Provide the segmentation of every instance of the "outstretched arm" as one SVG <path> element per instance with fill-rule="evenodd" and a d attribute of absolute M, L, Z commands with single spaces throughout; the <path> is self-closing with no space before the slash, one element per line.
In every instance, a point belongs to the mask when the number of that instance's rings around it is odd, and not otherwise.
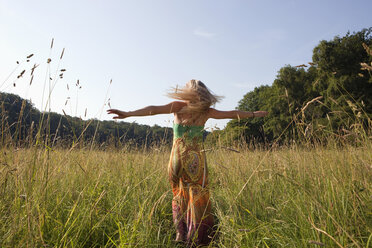
<path fill-rule="evenodd" d="M 222 111 L 211 108 L 210 109 L 208 113 L 208 118 L 221 119 L 241 119 L 251 117 L 263 117 L 267 115 L 269 113 L 266 111 L 256 111 L 254 112 L 237 110 L 227 111 Z"/>
<path fill-rule="evenodd" d="M 112 118 L 115 119 L 122 119 L 133 116 L 145 116 L 161 114 L 165 114 L 174 113 L 180 111 L 185 105 L 186 107 L 186 103 L 178 101 L 175 101 L 165 105 L 155 106 L 149 106 L 133 111 L 128 111 L 128 112 L 115 109 L 111 109 L 107 110 L 108 115 L 109 114 L 115 114 L 117 115 Z"/>

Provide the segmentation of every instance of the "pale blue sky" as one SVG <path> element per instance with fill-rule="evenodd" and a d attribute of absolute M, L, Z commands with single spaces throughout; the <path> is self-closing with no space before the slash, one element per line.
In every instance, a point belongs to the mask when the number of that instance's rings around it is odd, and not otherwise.
<path fill-rule="evenodd" d="M 170 101 L 164 94 L 170 87 L 184 84 L 191 79 L 200 79 L 215 93 L 226 97 L 215 107 L 224 110 L 234 109 L 243 95 L 257 86 L 265 84 L 271 85 L 279 69 L 287 64 L 296 65 L 311 62 L 312 50 L 322 39 L 331 40 L 335 35 L 343 36 L 348 31 L 354 32 L 372 26 L 372 0 L 319 0 L 311 1 L 289 0 L 252 0 L 134 0 L 130 1 L 68 0 L 61 1 L 43 0 L 26 1 L 0 0 L 0 90 L 14 93 L 31 100 L 40 110 L 42 103 L 44 110 L 49 82 L 44 82 L 49 74 L 46 59 L 51 56 L 50 74 L 55 84 L 52 94 L 51 111 L 62 113 L 63 108 L 67 114 L 83 116 L 87 107 L 87 118 L 109 119 L 105 112 L 108 106 L 103 106 L 107 95 L 113 108 L 132 110 L 148 105 L 166 104 Z M 152 125 L 171 126 L 172 115 L 129 118 L 124 121 Z M 15 62 L 23 60 L 31 53 L 35 54 L 29 63 L 22 63 L 10 78 L 5 79 L 17 66 Z M 223 120 L 209 120 L 206 127 L 222 127 L 228 122 Z M 36 69 L 33 84 L 29 86 L 30 70 L 34 62 L 41 65 Z M 66 68 L 64 78 L 55 81 L 57 68 Z M 60 53 L 64 47 L 66 52 L 58 67 Z M 25 76 L 15 81 L 18 74 L 26 68 Z M 78 90 L 74 85 L 78 78 L 83 89 Z M 54 47 L 50 54 L 50 41 L 54 37 Z M 109 86 L 110 78 L 114 82 Z M 69 103 L 64 104 L 69 96 Z M 42 100 L 44 84 L 45 92 Z"/>

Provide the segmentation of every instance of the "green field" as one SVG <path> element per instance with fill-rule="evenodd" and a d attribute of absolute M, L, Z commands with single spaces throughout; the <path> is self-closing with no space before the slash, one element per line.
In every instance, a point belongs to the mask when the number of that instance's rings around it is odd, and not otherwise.
<path fill-rule="evenodd" d="M 57 150 L 38 148 L 34 147 L 24 149 L 3 148 L 0 155 L 0 247 L 183 247 L 174 242 L 175 232 L 172 221 L 171 203 L 172 195 L 167 176 L 167 167 L 169 156 L 169 147 L 136 151 L 110 149 L 105 151 L 85 149 Z M 294 147 L 268 151 L 255 151 L 243 150 L 239 153 L 226 150 L 216 150 L 207 152 L 210 176 L 211 199 L 216 222 L 217 233 L 210 247 L 372 247 L 372 146 L 367 142 L 358 148 L 352 146 L 303 149 Z"/>

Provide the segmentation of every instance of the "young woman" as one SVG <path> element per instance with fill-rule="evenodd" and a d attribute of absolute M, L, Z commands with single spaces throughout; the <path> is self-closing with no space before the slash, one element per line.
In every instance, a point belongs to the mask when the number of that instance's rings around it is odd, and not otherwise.
<path fill-rule="evenodd" d="M 267 111 L 258 111 L 252 112 L 236 110 L 228 111 L 221 111 L 210 107 L 222 98 L 212 94 L 206 86 L 201 81 L 195 80 L 190 80 L 184 87 L 168 94 L 168 96 L 178 100 L 165 105 L 157 106 L 148 106 L 144 108 L 130 112 L 126 112 L 115 109 L 109 109 L 107 114 L 117 114 L 112 119 L 121 119 L 133 116 L 143 116 L 174 113 L 174 122 L 173 126 L 174 134 L 173 144 L 168 169 L 170 182 L 172 187 L 173 195 L 172 207 L 173 217 L 177 232 L 176 241 L 183 241 L 193 246 L 195 245 L 208 244 L 211 239 L 211 232 L 214 224 L 209 197 L 208 182 L 208 173 L 206 163 L 206 157 L 203 151 L 203 146 L 202 141 L 204 125 L 209 118 L 220 119 L 234 119 L 252 117 L 263 117 L 267 115 Z"/>

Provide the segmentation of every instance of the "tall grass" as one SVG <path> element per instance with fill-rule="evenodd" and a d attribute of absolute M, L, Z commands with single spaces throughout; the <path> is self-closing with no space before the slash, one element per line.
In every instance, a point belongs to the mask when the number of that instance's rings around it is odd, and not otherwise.
<path fill-rule="evenodd" d="M 17 150 L 8 148 L 1 151 L 0 183 L 0 245 L 4 247 L 174 247 L 175 230 L 172 221 L 171 201 L 172 197 L 167 177 L 168 152 L 155 150 L 145 152 L 120 150 L 99 151 L 87 149 L 71 150 L 52 150 L 48 158 L 47 150 L 34 148 Z M 217 235 L 210 247 L 367 247 L 371 245 L 372 217 L 372 154 L 371 143 L 361 147 L 352 147 L 306 150 L 294 148 L 268 152 L 242 152 L 214 151 L 208 152 L 210 175 L 211 199 L 216 220 Z"/>

